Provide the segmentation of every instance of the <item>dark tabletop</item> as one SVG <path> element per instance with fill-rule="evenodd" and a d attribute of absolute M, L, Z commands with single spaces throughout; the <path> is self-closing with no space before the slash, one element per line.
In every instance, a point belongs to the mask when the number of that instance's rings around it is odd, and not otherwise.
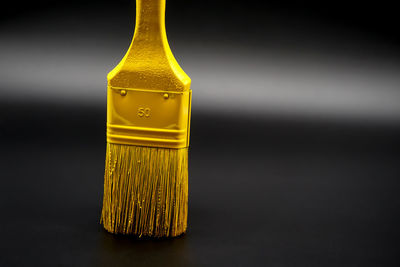
<path fill-rule="evenodd" d="M 217 116 L 193 111 L 190 157 L 189 208 L 189 226 L 187 234 L 175 239 L 141 240 L 130 237 L 112 235 L 103 230 L 99 222 L 102 198 L 105 148 L 105 109 L 87 106 L 63 106 L 39 103 L 35 104 L 17 104 L 3 103 L 0 109 L 1 154 L 0 219 L 0 266 L 399 266 L 400 201 L 399 194 L 400 162 L 399 139 L 400 127 L 384 123 L 379 124 L 285 118 L 279 117 L 242 117 L 235 115 Z"/>

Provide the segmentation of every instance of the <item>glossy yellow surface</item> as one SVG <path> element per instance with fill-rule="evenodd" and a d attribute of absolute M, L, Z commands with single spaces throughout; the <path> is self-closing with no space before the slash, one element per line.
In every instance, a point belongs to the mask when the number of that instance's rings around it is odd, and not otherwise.
<path fill-rule="evenodd" d="M 121 61 L 107 76 L 108 82 L 107 139 L 109 143 L 147 146 L 155 147 L 178 148 L 188 147 L 189 137 L 191 100 L 190 79 L 177 63 L 170 49 L 167 39 L 165 27 L 165 0 L 137 0 L 135 33 L 131 44 L 125 56 Z"/>
<path fill-rule="evenodd" d="M 189 140 L 188 136 L 189 132 L 188 127 L 189 127 L 191 91 L 186 91 L 176 92 L 170 91 L 144 90 L 109 87 L 108 92 L 107 131 L 107 139 L 108 143 L 138 145 L 156 147 L 179 148 L 187 147 Z"/>

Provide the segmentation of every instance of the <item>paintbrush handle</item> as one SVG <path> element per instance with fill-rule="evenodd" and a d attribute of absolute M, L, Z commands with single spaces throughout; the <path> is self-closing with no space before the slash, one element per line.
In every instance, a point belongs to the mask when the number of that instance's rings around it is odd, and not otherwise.
<path fill-rule="evenodd" d="M 166 35 L 165 24 L 165 12 L 166 0 L 136 0 L 136 23 L 134 36 L 131 44 L 125 56 L 115 69 L 111 71 L 108 76 L 108 85 L 112 87 L 146 89 L 168 91 L 188 91 L 190 88 L 190 79 L 179 66 L 174 57 L 170 49 Z"/>
<path fill-rule="evenodd" d="M 147 42 L 150 47 L 155 45 L 158 46 L 162 43 L 164 37 L 166 39 L 165 20 L 165 10 L 166 0 L 136 0 L 136 24 L 135 28 L 134 41 Z"/>

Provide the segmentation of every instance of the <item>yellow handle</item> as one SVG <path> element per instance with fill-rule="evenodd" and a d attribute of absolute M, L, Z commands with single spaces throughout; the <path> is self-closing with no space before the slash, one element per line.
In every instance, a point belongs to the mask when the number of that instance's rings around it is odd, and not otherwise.
<path fill-rule="evenodd" d="M 135 45 L 139 42 L 147 42 L 151 48 L 157 47 L 162 44 L 163 41 L 166 41 L 165 20 L 165 8 L 166 0 L 137 0 L 136 19 L 136 25 L 134 37 Z"/>
<path fill-rule="evenodd" d="M 190 79 L 179 66 L 172 53 L 168 44 L 165 28 L 165 0 L 137 0 L 136 23 L 134 36 L 131 44 L 126 54 L 117 67 L 108 74 L 107 142 L 112 143 L 131 145 L 172 148 L 183 148 L 188 147 L 189 143 L 191 100 Z"/>
<path fill-rule="evenodd" d="M 186 91 L 190 89 L 191 80 L 180 67 L 176 61 L 170 49 L 166 35 L 165 24 L 165 10 L 166 0 L 136 0 L 136 21 L 134 37 L 130 46 L 125 56 L 114 70 L 110 72 L 107 77 L 109 86 L 124 88 L 144 89 L 170 91 Z"/>

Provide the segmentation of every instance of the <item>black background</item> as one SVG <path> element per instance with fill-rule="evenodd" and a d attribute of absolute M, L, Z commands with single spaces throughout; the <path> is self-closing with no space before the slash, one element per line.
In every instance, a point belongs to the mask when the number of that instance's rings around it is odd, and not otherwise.
<path fill-rule="evenodd" d="M 30 68 L 19 68 L 18 79 L 2 75 L 0 106 L 1 181 L 0 192 L 0 266 L 399 266 L 399 155 L 400 114 L 374 117 L 373 109 L 359 118 L 350 112 L 337 116 L 322 116 L 312 109 L 306 114 L 234 110 L 221 102 L 225 112 L 217 112 L 201 102 L 194 102 L 192 116 L 189 181 L 189 226 L 187 235 L 174 239 L 142 240 L 124 236 L 115 236 L 105 232 L 99 224 L 102 197 L 105 144 L 105 75 L 120 59 L 131 39 L 135 5 L 134 1 L 74 1 L 64 2 L 42 1 L 16 1 L 2 8 L 1 35 L 19 39 L 28 55 L 34 45 L 40 44 L 46 54 L 47 43 L 69 44 L 81 54 L 80 46 L 104 46 L 106 65 L 99 75 L 104 75 L 104 86 L 100 100 L 79 99 L 79 95 L 64 97 L 61 91 L 70 89 L 68 83 L 52 89 L 60 91 L 60 97 L 56 97 L 57 92 L 25 95 L 26 88 L 17 83 L 48 57 L 32 55 Z M 388 3 L 370 3 L 359 1 L 271 1 L 265 2 L 247 1 L 171 1 L 167 2 L 168 36 L 184 69 L 191 64 L 183 52 L 202 46 L 212 53 L 229 48 L 241 55 L 253 50 L 307 56 L 330 54 L 348 57 L 355 56 L 367 61 L 373 57 L 383 58 L 393 64 L 399 64 L 399 40 L 395 5 Z M 202 92 L 204 83 L 192 69 L 194 98 Z M 10 58 L 18 62 L 22 57 L 16 52 L 11 58 L 2 54 L 1 72 L 6 73 Z M 75 64 L 68 61 L 68 54 L 61 50 L 53 65 Z M 92 53 L 80 55 L 96 62 Z M 27 79 L 26 84 L 33 83 L 31 90 L 41 85 Z M 42 25 L 33 29 L 30 24 Z M 229 93 L 229 85 L 222 89 Z M 395 67 L 394 76 L 400 74 Z M 252 84 L 246 89 L 252 92 Z M 65 58 L 66 63 L 57 59 Z"/>

